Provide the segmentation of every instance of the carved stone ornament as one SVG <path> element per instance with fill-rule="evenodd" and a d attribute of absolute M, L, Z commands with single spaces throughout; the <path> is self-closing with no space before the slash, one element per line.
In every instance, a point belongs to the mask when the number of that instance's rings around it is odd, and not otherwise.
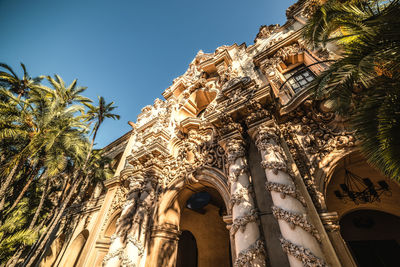
<path fill-rule="evenodd" d="M 305 207 L 307 206 L 304 198 L 298 191 L 294 186 L 282 184 L 271 182 L 266 182 L 265 186 L 267 190 L 272 191 L 274 191 L 280 193 L 282 199 L 283 199 L 287 196 L 290 196 L 296 199 Z"/>
<path fill-rule="evenodd" d="M 259 39 L 265 39 L 267 38 L 277 30 L 280 26 L 279 24 L 273 24 L 266 26 L 267 25 L 262 25 L 260 28 L 258 33 L 254 41 L 255 42 Z"/>
<path fill-rule="evenodd" d="M 272 210 L 273 214 L 278 220 L 280 219 L 286 221 L 293 230 L 296 226 L 303 228 L 302 229 L 305 231 L 311 234 L 321 243 L 321 239 L 319 234 L 316 228 L 310 223 L 308 221 L 305 215 L 293 213 L 280 208 L 273 205 Z"/>
<path fill-rule="evenodd" d="M 222 112 L 219 115 L 220 120 L 222 125 L 223 126 L 218 129 L 219 131 L 221 136 L 223 136 L 235 131 L 242 132 L 243 132 L 242 126 L 238 123 L 234 122 L 232 118 L 226 114 Z"/>
<path fill-rule="evenodd" d="M 226 146 L 225 153 L 227 160 L 228 164 L 234 164 L 235 160 L 241 157 L 244 157 L 246 153 L 245 147 L 245 143 L 243 140 L 239 139 L 230 139 Z"/>
<path fill-rule="evenodd" d="M 287 172 L 287 166 L 285 162 L 277 161 L 264 160 L 261 162 L 261 166 L 265 169 L 269 169 L 273 170 L 274 174 L 278 174 L 278 170 L 279 171 Z"/>
<path fill-rule="evenodd" d="M 246 105 L 247 113 L 249 114 L 246 118 L 246 120 L 245 120 L 248 127 L 249 127 L 256 122 L 270 118 L 270 115 L 268 111 L 262 107 L 262 106 L 258 101 L 254 100 L 250 100 Z"/>
<path fill-rule="evenodd" d="M 248 167 L 247 160 L 245 159 L 243 159 L 244 163 L 236 168 L 231 172 L 229 176 L 229 180 L 232 184 L 232 182 L 237 182 L 238 179 L 240 175 L 244 174 L 244 173 L 248 172 L 249 168 Z"/>
<path fill-rule="evenodd" d="M 244 232 L 246 228 L 246 225 L 251 222 L 255 222 L 258 218 L 256 209 L 252 209 L 249 213 L 243 216 L 237 217 L 233 222 L 230 229 L 230 234 L 233 235 L 239 230 L 242 232 Z"/>
<path fill-rule="evenodd" d="M 315 256 L 310 250 L 298 245 L 294 244 L 287 240 L 281 237 L 280 241 L 283 249 L 286 253 L 291 255 L 302 262 L 305 267 L 328 267 L 328 266 L 325 262 L 325 261 Z"/>
<path fill-rule="evenodd" d="M 237 191 L 233 194 L 231 195 L 230 204 L 232 208 L 234 205 L 238 205 L 248 200 L 245 198 L 248 198 L 252 191 L 251 189 L 251 185 L 248 185 L 247 188 L 242 188 Z"/>
<path fill-rule="evenodd" d="M 137 247 L 139 251 L 139 254 L 137 255 L 142 256 L 144 253 L 144 247 L 141 241 L 137 239 L 131 235 L 128 235 L 127 240 L 130 243 Z"/>
<path fill-rule="evenodd" d="M 252 267 L 254 266 L 253 261 L 257 259 L 257 258 L 261 259 L 265 257 L 264 241 L 258 240 L 246 249 L 240 252 L 234 263 L 234 267 Z M 261 266 L 266 266 L 264 261 Z"/>
<path fill-rule="evenodd" d="M 328 110 L 323 110 L 323 102 L 317 101 L 306 100 L 303 104 L 288 114 L 288 122 L 280 126 L 281 130 L 288 146 L 291 154 L 298 168 L 314 204 L 319 212 L 326 212 L 325 207 L 323 194 L 316 187 L 313 177 L 314 173 L 319 167 L 319 163 L 323 161 L 323 158 L 333 151 L 355 146 L 356 142 L 355 133 L 347 130 L 346 125 L 338 115 Z"/>
<path fill-rule="evenodd" d="M 104 258 L 102 264 L 102 266 L 105 266 L 109 260 L 115 257 L 121 258 L 121 256 L 122 256 L 124 252 L 124 248 L 119 248 L 119 249 L 113 252 L 107 254 Z"/>
<path fill-rule="evenodd" d="M 331 212 L 329 213 L 321 213 L 320 216 L 322 222 L 325 228 L 328 232 L 336 232 L 340 230 L 339 218 L 337 213 L 335 212 Z"/>
<path fill-rule="evenodd" d="M 256 140 L 256 145 L 259 150 L 265 150 L 269 149 L 271 145 L 271 141 L 275 141 L 275 144 L 279 143 L 279 131 L 277 127 L 273 125 L 271 126 L 261 126 L 258 132 Z"/>
<path fill-rule="evenodd" d="M 121 256 L 121 261 L 120 266 L 123 267 L 136 267 L 136 264 L 131 261 L 131 259 L 129 259 L 128 255 L 125 255 L 125 254 Z"/>

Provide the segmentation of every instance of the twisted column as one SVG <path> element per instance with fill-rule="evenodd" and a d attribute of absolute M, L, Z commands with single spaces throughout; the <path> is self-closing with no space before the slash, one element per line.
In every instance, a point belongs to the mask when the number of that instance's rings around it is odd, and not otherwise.
<path fill-rule="evenodd" d="M 257 211 L 256 213 L 254 202 L 250 193 L 250 184 L 247 161 L 245 155 L 244 141 L 240 138 L 230 138 L 225 144 L 225 150 L 228 166 L 228 171 L 231 194 L 232 224 L 230 228 L 230 233 L 234 238 L 235 242 L 236 258 L 234 265 L 235 267 L 250 266 L 258 267 L 265 266 L 265 256 L 264 245 L 260 238 L 259 228 L 257 222 Z"/>
<path fill-rule="evenodd" d="M 290 266 L 299 266 L 325 267 L 327 266 L 323 259 L 323 255 L 320 246 L 320 237 L 318 232 L 314 226 L 308 221 L 306 214 L 306 204 L 303 198 L 299 193 L 293 181 L 293 175 L 287 165 L 287 161 L 279 140 L 279 133 L 274 126 L 269 126 L 263 125 L 254 131 L 250 130 L 256 142 L 257 147 L 261 154 L 262 161 L 261 164 L 265 171 L 267 180 L 266 185 L 266 189 L 270 191 L 272 199 L 274 205 L 272 209 L 273 214 L 278 221 L 282 236 L 281 243 L 283 249 L 288 255 Z"/>
<path fill-rule="evenodd" d="M 121 214 L 117 221 L 115 234 L 112 235 L 111 240 L 111 244 L 108 253 L 103 260 L 103 266 L 108 267 L 118 266 L 124 262 L 126 262 L 124 254 L 124 244 L 127 238 L 127 234 L 132 225 L 132 219 L 136 211 L 137 201 L 138 201 L 143 181 L 143 176 L 137 176 L 129 178 L 129 192 L 126 200 L 122 208 Z"/>
<path fill-rule="evenodd" d="M 145 256 L 145 249 L 146 239 L 148 231 L 147 231 L 151 214 L 153 207 L 153 203 L 155 195 L 155 189 L 156 179 L 152 179 L 152 176 L 147 176 L 144 180 L 139 199 L 138 198 L 137 208 L 133 218 L 132 226 L 127 237 L 126 245 L 124 253 L 123 262 L 124 266 L 144 266 Z"/>

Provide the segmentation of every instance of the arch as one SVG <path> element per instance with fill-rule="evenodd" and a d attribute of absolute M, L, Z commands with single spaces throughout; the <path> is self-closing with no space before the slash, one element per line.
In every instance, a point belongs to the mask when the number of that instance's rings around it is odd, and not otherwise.
<path fill-rule="evenodd" d="M 118 220 L 121 214 L 121 211 L 119 210 L 115 212 L 114 212 L 110 218 L 109 222 L 106 227 L 104 231 L 103 236 L 106 238 L 111 238 L 111 236 L 115 233 L 117 220 Z"/>
<path fill-rule="evenodd" d="M 400 217 L 387 213 L 381 211 L 365 209 L 361 209 L 345 214 L 340 221 L 341 234 L 349 247 L 355 259 L 360 267 L 379 266 L 398 266 L 398 261 L 397 256 L 400 252 L 400 233 L 398 230 L 400 227 Z"/>
<path fill-rule="evenodd" d="M 186 230 L 181 233 L 178 243 L 178 250 L 176 267 L 197 267 L 198 257 L 198 250 L 196 240 L 193 234 L 189 231 Z"/>
<path fill-rule="evenodd" d="M 179 219 L 179 215 L 181 208 L 192 192 L 184 187 L 188 184 L 194 184 L 198 181 L 215 188 L 221 196 L 224 202 L 226 208 L 230 206 L 230 195 L 226 177 L 220 170 L 209 167 L 203 167 L 193 175 L 192 180 L 179 178 L 172 181 L 167 187 L 164 195 L 163 195 L 158 207 L 158 211 L 155 220 L 156 225 L 161 225 L 166 223 L 178 226 L 180 221 L 176 220 L 176 216 Z M 227 209 L 227 215 L 230 215 L 230 209 Z"/>
<path fill-rule="evenodd" d="M 181 217 L 185 208 L 188 199 L 196 192 L 200 192 L 204 190 L 210 193 L 225 209 L 222 213 L 228 215 L 230 214 L 230 196 L 225 175 L 220 171 L 214 168 L 208 167 L 203 167 L 184 179 L 181 178 L 173 180 L 167 187 L 156 208 L 157 210 L 154 217 L 154 229 L 160 229 L 153 233 L 152 237 L 150 253 L 148 257 L 151 266 L 170 266 L 167 264 L 175 264 L 177 253 L 179 234 L 179 230 L 188 230 L 192 232 L 191 229 L 186 229 L 187 225 L 181 229 Z M 215 208 L 214 205 L 207 205 L 214 208 L 210 212 L 219 217 L 223 225 L 222 229 L 226 231 L 227 239 L 225 246 L 228 251 L 229 258 L 229 234 L 221 217 L 221 209 Z M 166 246 L 168 248 L 169 254 L 164 252 Z"/>
<path fill-rule="evenodd" d="M 77 263 L 79 259 L 85 244 L 87 240 L 89 235 L 89 231 L 86 229 L 81 232 L 76 237 L 68 248 L 68 252 L 65 257 L 66 261 L 64 262 L 64 266 L 75 266 Z"/>
<path fill-rule="evenodd" d="M 39 266 L 42 267 L 52 267 L 57 258 L 65 242 L 65 235 L 62 233 L 55 239 L 51 245 L 47 250 L 45 255 Z"/>
<path fill-rule="evenodd" d="M 373 167 L 368 164 L 363 156 L 357 150 L 353 150 L 341 155 L 341 157 L 333 158 L 330 163 L 330 168 L 327 170 L 325 178 L 317 180 L 319 188 L 324 194 L 325 197 L 326 207 L 328 211 L 336 211 L 340 217 L 359 209 L 366 209 L 382 211 L 398 216 L 400 216 L 400 212 L 397 204 L 400 199 L 400 185 L 396 182 L 387 178 Z M 335 191 L 340 189 L 340 184 L 344 183 L 344 172 L 345 168 L 361 177 L 370 179 L 375 184 L 383 180 L 388 184 L 392 194 L 382 194 L 380 202 L 362 203 L 357 204 L 350 200 L 341 200 L 335 196 L 334 190 Z"/>

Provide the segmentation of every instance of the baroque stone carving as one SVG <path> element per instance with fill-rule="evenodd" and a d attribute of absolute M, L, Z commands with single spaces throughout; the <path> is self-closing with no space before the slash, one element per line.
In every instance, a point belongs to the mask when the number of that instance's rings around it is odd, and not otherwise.
<path fill-rule="evenodd" d="M 330 213 L 322 213 L 321 212 L 320 217 L 325 228 L 328 232 L 336 232 L 340 230 L 339 219 L 338 215 L 336 212 L 332 212 Z"/>
<path fill-rule="evenodd" d="M 306 202 L 303 196 L 301 196 L 301 195 L 294 186 L 282 184 L 271 182 L 266 182 L 266 184 L 265 185 L 267 190 L 281 193 L 281 198 L 285 198 L 286 196 L 290 196 L 300 201 L 305 208 L 306 206 Z"/>
<path fill-rule="evenodd" d="M 237 257 L 234 264 L 234 267 L 250 267 L 254 266 L 252 262 L 258 258 L 261 258 L 265 256 L 264 242 L 260 240 L 258 240 L 248 248 L 240 252 Z M 261 266 L 265 266 L 265 262 L 261 264 L 263 265 Z"/>
<path fill-rule="evenodd" d="M 245 144 L 243 140 L 242 139 L 238 139 L 234 138 L 236 139 L 230 139 L 225 150 L 225 154 L 227 159 L 227 161 L 229 164 L 233 164 L 236 160 L 237 159 L 241 157 L 244 157 L 246 153 L 245 148 Z"/>
<path fill-rule="evenodd" d="M 273 215 L 278 219 L 284 220 L 284 221 L 288 222 L 290 227 L 293 229 L 297 226 L 300 227 L 307 232 L 311 233 L 320 243 L 321 240 L 320 235 L 316 229 L 312 224 L 308 222 L 305 215 L 293 213 L 285 210 L 281 208 L 274 206 L 272 208 Z"/>
<path fill-rule="evenodd" d="M 256 209 L 252 209 L 249 213 L 243 216 L 238 217 L 234 219 L 230 229 L 230 234 L 233 235 L 239 230 L 241 230 L 243 233 L 245 229 L 247 224 L 251 222 L 255 222 L 258 218 Z"/>
<path fill-rule="evenodd" d="M 283 250 L 287 253 L 291 255 L 296 258 L 302 262 L 304 266 L 309 267 L 328 267 L 328 265 L 321 259 L 315 256 L 310 250 L 298 245 L 294 244 L 289 241 L 282 238 L 280 239 Z"/>
<path fill-rule="evenodd" d="M 248 185 L 248 187 L 239 189 L 238 191 L 231 195 L 230 203 L 232 208 L 233 206 L 234 205 L 238 205 L 243 202 L 246 201 L 246 197 L 248 198 L 252 191 L 251 189 L 251 185 Z"/>

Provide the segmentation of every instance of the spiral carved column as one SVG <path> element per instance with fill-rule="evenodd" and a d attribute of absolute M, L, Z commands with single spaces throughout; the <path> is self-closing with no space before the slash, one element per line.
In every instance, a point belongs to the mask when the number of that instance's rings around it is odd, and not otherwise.
<path fill-rule="evenodd" d="M 232 138 L 223 143 L 228 164 L 228 171 L 231 194 L 232 224 L 230 228 L 230 233 L 234 238 L 235 242 L 236 258 L 234 265 L 235 267 L 250 266 L 258 267 L 265 266 L 265 254 L 263 241 L 260 240 L 260 233 L 257 221 L 257 212 L 255 208 L 254 202 L 250 193 L 250 184 L 247 161 L 245 155 L 244 141 L 240 138 Z"/>
<path fill-rule="evenodd" d="M 293 175 L 287 165 L 285 154 L 281 146 L 277 129 L 273 126 L 262 125 L 257 129 L 250 130 L 256 142 L 257 147 L 261 154 L 262 161 L 261 164 L 265 171 L 267 180 L 266 185 L 266 189 L 270 191 L 272 200 L 274 205 L 272 209 L 273 214 L 278 221 L 282 236 L 281 241 L 282 248 L 288 255 L 290 266 L 298 266 L 327 267 L 320 247 L 320 237 L 317 230 L 308 220 L 306 214 L 306 204 L 303 198 L 299 193 L 293 180 Z"/>
<path fill-rule="evenodd" d="M 143 181 L 143 177 L 139 176 L 129 178 L 129 192 L 126 200 L 122 208 L 121 214 L 117 221 L 115 234 L 111 238 L 111 244 L 108 253 L 103 260 L 103 266 L 109 267 L 118 266 L 125 261 L 126 256 L 125 255 L 124 250 L 126 239 L 129 239 L 126 234 L 131 227 L 132 223 L 132 219 L 136 211 L 137 202 L 139 198 L 141 186 Z"/>

